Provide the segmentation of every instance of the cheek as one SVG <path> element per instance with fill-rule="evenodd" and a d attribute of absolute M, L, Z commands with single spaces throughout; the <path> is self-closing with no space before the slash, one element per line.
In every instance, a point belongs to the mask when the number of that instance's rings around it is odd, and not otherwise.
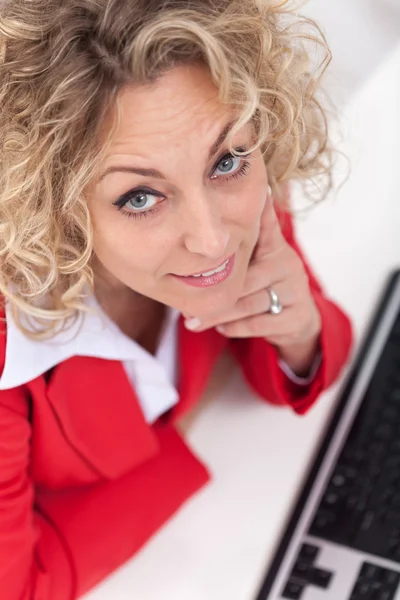
<path fill-rule="evenodd" d="M 248 181 L 244 182 L 244 190 L 243 190 L 247 208 L 252 218 L 260 216 L 264 207 L 268 194 L 268 181 L 267 172 L 261 153 L 258 151 L 251 169 Z"/>
<path fill-rule="evenodd" d="M 135 267 L 140 264 L 140 258 L 144 253 L 140 251 L 141 247 L 140 237 L 135 231 L 134 223 L 116 211 L 103 211 L 99 210 L 92 213 L 93 235 L 93 245 L 94 251 L 97 256 L 106 267 L 116 273 L 127 266 Z"/>
<path fill-rule="evenodd" d="M 163 240 L 151 239 L 148 226 L 144 222 L 142 228 L 141 223 L 117 213 L 116 217 L 109 214 L 105 219 L 98 215 L 93 220 L 93 245 L 95 254 L 107 270 L 128 286 L 133 287 L 137 285 L 151 285 L 151 280 L 162 268 L 166 254 L 166 245 Z"/>
<path fill-rule="evenodd" d="M 267 178 L 262 178 L 252 181 L 249 185 L 245 186 L 237 195 L 235 201 L 234 217 L 236 224 L 249 233 L 249 237 L 258 232 L 260 224 L 260 220 L 265 204 L 270 201 L 268 197 Z"/>
<path fill-rule="evenodd" d="M 126 234 L 124 230 L 123 223 L 120 223 L 120 219 L 109 213 L 109 211 L 96 210 L 91 212 L 93 231 L 93 246 L 95 254 L 104 261 L 120 260 L 124 255 L 123 248 L 126 248 Z"/>

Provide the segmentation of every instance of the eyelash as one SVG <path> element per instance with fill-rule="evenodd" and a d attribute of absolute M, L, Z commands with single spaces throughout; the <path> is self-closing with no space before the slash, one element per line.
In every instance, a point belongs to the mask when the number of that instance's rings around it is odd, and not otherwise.
<path fill-rule="evenodd" d="M 158 212 L 158 204 L 151 208 L 140 212 L 128 211 L 124 211 L 123 208 L 131 198 L 142 193 L 161 197 L 160 194 L 150 188 L 142 187 L 130 191 L 113 203 L 117 208 L 117 210 L 122 212 L 123 215 L 129 218 L 135 218 L 137 219 L 146 218 Z M 225 177 L 225 181 L 238 178 L 246 175 L 251 166 L 249 161 L 245 160 L 239 169 L 233 173 Z M 218 160 L 215 165 L 213 171 L 215 171 L 220 163 L 230 158 L 239 158 L 231 153 L 227 153 Z M 236 148 L 235 151 L 245 153 L 245 148 Z M 246 158 L 250 157 L 251 153 L 247 154 L 242 154 L 241 157 Z"/>

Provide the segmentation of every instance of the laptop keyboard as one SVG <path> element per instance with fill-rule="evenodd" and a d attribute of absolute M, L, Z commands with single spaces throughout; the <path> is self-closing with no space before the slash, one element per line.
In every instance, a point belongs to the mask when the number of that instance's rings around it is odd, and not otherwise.
<path fill-rule="evenodd" d="M 382 295 L 382 299 L 348 382 L 322 440 L 278 548 L 256 600 L 400 600 L 400 269 L 394 273 Z"/>
<path fill-rule="evenodd" d="M 400 562 L 400 318 L 395 324 L 372 379 L 346 442 L 334 468 L 309 530 L 311 535 L 341 544 L 356 549 Z"/>

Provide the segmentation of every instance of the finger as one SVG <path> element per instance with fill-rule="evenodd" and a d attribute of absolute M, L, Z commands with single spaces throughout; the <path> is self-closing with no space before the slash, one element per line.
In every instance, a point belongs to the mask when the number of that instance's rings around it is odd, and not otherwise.
<path fill-rule="evenodd" d="M 220 319 L 219 323 L 216 323 L 212 326 L 220 325 L 253 316 L 269 313 L 272 303 L 271 295 L 269 289 L 274 291 L 278 298 L 278 300 L 282 307 L 286 309 L 294 304 L 296 299 L 296 293 L 288 286 L 286 282 L 282 282 L 273 285 L 268 289 L 264 289 L 239 299 L 236 304 L 234 309 L 228 312 Z"/>
<path fill-rule="evenodd" d="M 268 290 L 265 288 L 239 299 L 233 308 L 222 315 L 217 316 L 213 319 L 201 322 L 197 319 L 195 330 L 199 332 L 214 327 L 222 325 L 249 317 L 267 313 L 271 307 L 271 297 Z M 286 282 L 274 284 L 273 289 L 277 295 L 280 303 L 285 308 L 291 306 L 295 299 L 295 294 L 291 288 Z"/>
<path fill-rule="evenodd" d="M 253 337 L 272 338 L 277 337 L 282 338 L 291 335 L 294 325 L 292 315 L 293 309 L 287 308 L 279 315 L 273 315 L 266 313 L 259 315 L 249 317 L 216 327 L 220 333 L 227 337 L 238 338 L 248 338 Z"/>

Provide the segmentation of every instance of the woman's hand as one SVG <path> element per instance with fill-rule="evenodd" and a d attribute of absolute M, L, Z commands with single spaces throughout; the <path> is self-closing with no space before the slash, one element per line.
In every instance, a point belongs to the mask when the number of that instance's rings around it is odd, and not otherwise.
<path fill-rule="evenodd" d="M 189 329 L 197 320 L 196 332 L 215 327 L 223 335 L 233 338 L 262 337 L 277 347 L 280 356 L 293 371 L 300 376 L 307 375 L 318 352 L 321 327 L 321 318 L 311 293 L 306 272 L 302 261 L 296 252 L 287 242 L 283 235 L 271 198 L 268 198 L 262 214 L 259 238 L 250 262 L 242 293 L 234 307 L 219 318 L 198 324 L 198 320 L 188 319 L 185 324 Z M 279 315 L 270 314 L 271 299 L 268 289 L 272 289 L 277 295 L 283 310 Z"/>

